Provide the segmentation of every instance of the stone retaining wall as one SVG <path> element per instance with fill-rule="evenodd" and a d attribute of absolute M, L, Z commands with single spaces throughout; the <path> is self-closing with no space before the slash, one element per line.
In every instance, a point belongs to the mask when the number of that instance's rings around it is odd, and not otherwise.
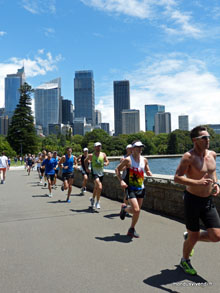
<path fill-rule="evenodd" d="M 183 193 L 185 186 L 174 183 L 173 176 L 157 175 L 152 176 L 154 177 L 145 177 L 146 196 L 144 200 L 142 208 L 146 210 L 150 210 L 158 213 L 177 218 L 182 220 L 184 216 L 183 211 Z M 114 171 L 110 170 L 106 170 L 103 182 L 103 188 L 102 195 L 108 198 L 122 202 L 124 195 Z M 74 176 L 74 185 L 81 188 L 83 178 L 81 172 L 77 169 Z M 87 184 L 87 190 L 92 191 L 93 189 L 93 182 L 90 177 Z M 220 195 L 214 199 L 219 213 L 220 213 Z"/>

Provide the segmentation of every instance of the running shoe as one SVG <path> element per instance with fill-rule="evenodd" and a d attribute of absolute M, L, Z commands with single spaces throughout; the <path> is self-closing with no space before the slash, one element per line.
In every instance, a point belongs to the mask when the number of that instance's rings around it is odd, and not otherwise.
<path fill-rule="evenodd" d="M 47 183 L 44 183 L 44 187 L 47 187 Z"/>
<path fill-rule="evenodd" d="M 84 195 L 84 188 L 81 188 L 81 190 L 80 195 Z"/>
<path fill-rule="evenodd" d="M 99 201 L 97 201 L 95 207 L 98 209 L 102 208 L 100 206 L 100 205 Z"/>
<path fill-rule="evenodd" d="M 71 203 L 71 200 L 69 199 L 68 198 L 67 203 Z"/>
<path fill-rule="evenodd" d="M 193 268 L 191 264 L 190 259 L 187 260 L 181 259 L 180 263 L 180 267 L 182 268 L 185 273 L 192 275 L 196 275 L 197 273 L 197 271 Z"/>
<path fill-rule="evenodd" d="M 188 237 L 188 232 L 184 232 L 183 235 L 185 241 Z M 190 253 L 191 258 L 192 257 L 194 253 L 194 248 L 193 248 Z"/>
<path fill-rule="evenodd" d="M 64 191 L 64 186 L 62 184 L 61 189 L 61 191 Z"/>
<path fill-rule="evenodd" d="M 134 228 L 130 228 L 128 231 L 127 236 L 129 236 L 133 238 L 134 237 L 135 238 L 139 238 L 140 237 L 138 233 L 136 232 Z"/>
<path fill-rule="evenodd" d="M 50 198 L 54 196 L 51 194 L 48 195 Z"/>
<path fill-rule="evenodd" d="M 122 205 L 121 208 L 120 215 L 120 219 L 123 220 L 125 219 L 126 213 L 125 209 L 127 206 L 126 205 Z"/>
<path fill-rule="evenodd" d="M 94 197 L 90 197 L 90 199 L 91 207 L 94 208 L 95 206 L 95 202 L 93 198 Z"/>

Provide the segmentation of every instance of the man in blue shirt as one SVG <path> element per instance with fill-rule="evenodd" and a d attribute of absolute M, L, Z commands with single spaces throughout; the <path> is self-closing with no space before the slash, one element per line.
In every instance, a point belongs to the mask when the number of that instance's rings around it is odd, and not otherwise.
<path fill-rule="evenodd" d="M 77 167 L 77 161 L 75 156 L 73 155 L 72 154 L 72 148 L 68 147 L 66 150 L 66 155 L 62 156 L 62 157 L 60 160 L 58 166 L 63 169 L 62 170 L 63 184 L 61 188 L 62 191 L 68 189 L 67 200 L 65 200 L 69 203 L 71 202 L 70 197 L 71 194 L 74 177 L 74 167 L 78 168 Z"/>
<path fill-rule="evenodd" d="M 56 166 L 57 168 L 57 163 L 56 159 L 52 158 L 52 153 L 50 152 L 48 152 L 47 159 L 44 160 L 41 166 L 43 168 L 45 168 L 45 174 L 47 178 L 48 182 L 49 197 L 52 197 L 52 187 L 54 183 L 55 172 Z"/>

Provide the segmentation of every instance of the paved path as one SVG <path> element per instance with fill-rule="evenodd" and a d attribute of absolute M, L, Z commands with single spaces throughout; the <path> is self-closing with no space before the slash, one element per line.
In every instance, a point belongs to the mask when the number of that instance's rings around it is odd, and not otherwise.
<path fill-rule="evenodd" d="M 201 292 L 201 286 L 205 286 L 207 281 L 211 283 L 206 287 L 205 292 L 219 292 L 220 283 L 219 276 L 220 267 L 219 256 L 219 244 L 198 243 L 192 263 L 200 274 L 195 277 L 187 277 L 178 266 L 181 255 L 183 239 L 184 225 L 180 222 L 147 212 L 142 211 L 137 230 L 142 238 L 130 240 L 126 235 L 131 219 L 120 220 L 118 215 L 121 204 L 102 197 L 100 212 L 92 213 L 89 208 L 89 192 L 84 196 L 79 196 L 79 189 L 74 187 L 70 205 L 63 201 L 67 198 L 64 192 L 60 192 L 60 187 L 55 191 L 53 199 L 46 197 L 47 190 L 39 186 L 36 171 L 28 177 L 24 170 L 7 172 L 6 184 L 0 186 L 0 292 L 5 293 L 66 292 L 93 293 L 127 292 Z"/>

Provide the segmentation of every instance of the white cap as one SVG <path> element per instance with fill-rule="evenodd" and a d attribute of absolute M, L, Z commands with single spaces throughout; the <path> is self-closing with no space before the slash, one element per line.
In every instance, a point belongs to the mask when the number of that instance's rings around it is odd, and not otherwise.
<path fill-rule="evenodd" d="M 84 152 L 89 150 L 87 149 L 89 148 L 84 148 L 83 150 Z"/>
<path fill-rule="evenodd" d="M 136 142 L 131 146 L 136 147 L 144 147 L 144 146 L 141 141 L 138 141 Z"/>
<path fill-rule="evenodd" d="M 95 142 L 97 143 L 94 143 L 94 147 L 100 146 L 103 145 L 99 142 Z"/>
<path fill-rule="evenodd" d="M 129 143 L 126 147 L 126 149 L 134 147 L 130 144 Z"/>

